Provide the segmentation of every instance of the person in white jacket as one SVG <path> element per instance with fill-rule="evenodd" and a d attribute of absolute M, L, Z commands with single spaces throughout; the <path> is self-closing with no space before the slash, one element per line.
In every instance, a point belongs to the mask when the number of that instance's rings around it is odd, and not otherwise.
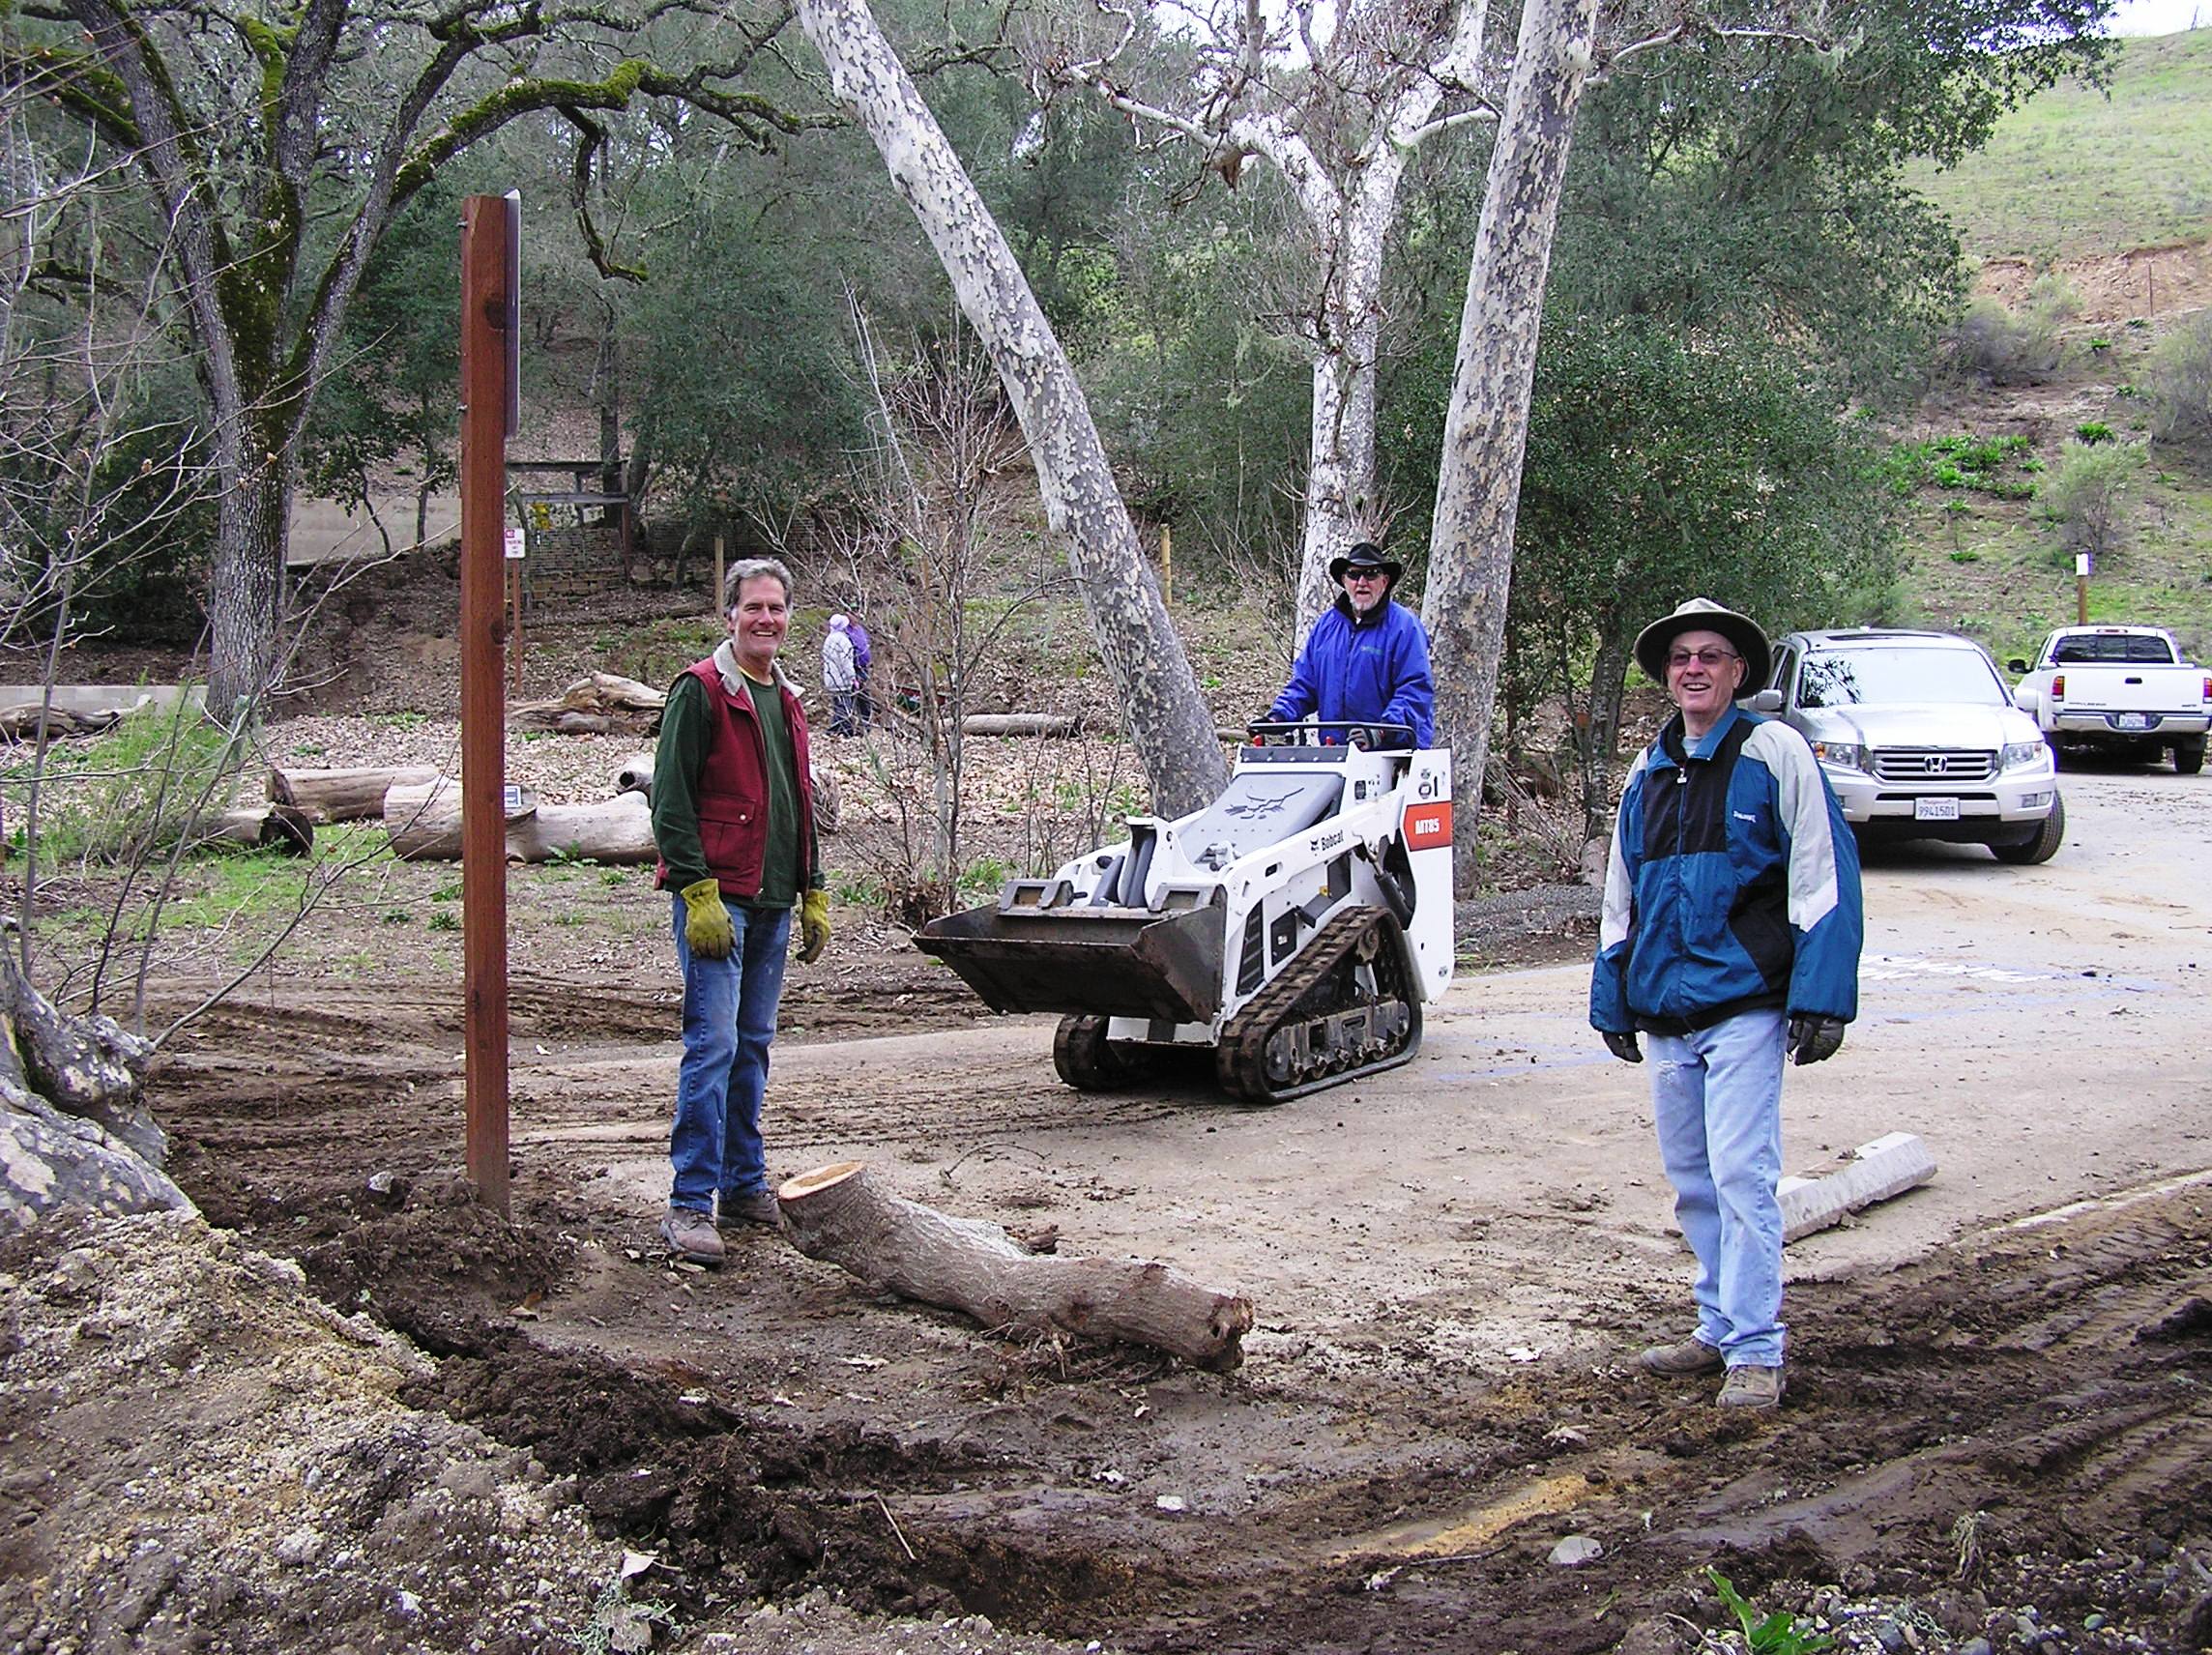
<path fill-rule="evenodd" d="M 859 732 L 858 712 L 859 684 L 856 652 L 850 633 L 850 620 L 844 613 L 831 615 L 822 649 L 824 687 L 830 703 L 830 734 L 852 735 Z"/>

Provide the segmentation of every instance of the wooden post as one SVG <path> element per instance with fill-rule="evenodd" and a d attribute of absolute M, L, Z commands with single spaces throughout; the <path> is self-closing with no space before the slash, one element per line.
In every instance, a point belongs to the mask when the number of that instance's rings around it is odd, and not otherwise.
<path fill-rule="evenodd" d="M 2078 625 L 2088 625 L 2088 578 L 2091 571 L 2091 553 L 2080 552 L 2076 556 Z"/>
<path fill-rule="evenodd" d="M 722 535 L 716 535 L 713 541 L 713 583 L 712 606 L 717 616 L 722 614 L 725 603 L 724 592 L 725 572 L 725 542 Z"/>
<path fill-rule="evenodd" d="M 506 442 L 513 427 L 511 365 L 518 348 L 518 208 L 510 198 L 479 195 L 465 200 L 462 238 L 461 617 L 460 624 L 466 1170 L 485 1204 L 505 1213 L 509 1207 L 509 1029 L 504 751 L 505 726 L 501 670 L 505 556 Z"/>
<path fill-rule="evenodd" d="M 1173 587 L 1172 566 L 1172 528 L 1163 522 L 1160 534 L 1161 559 L 1161 587 L 1163 603 L 1172 603 Z"/>

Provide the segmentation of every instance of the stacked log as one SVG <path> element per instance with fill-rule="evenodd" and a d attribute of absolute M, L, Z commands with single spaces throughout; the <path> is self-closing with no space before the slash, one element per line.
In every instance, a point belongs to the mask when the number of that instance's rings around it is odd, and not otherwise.
<path fill-rule="evenodd" d="M 395 785 L 422 786 L 435 781 L 441 773 L 433 767 L 358 767 L 328 769 L 271 769 L 266 791 L 271 801 L 302 811 L 312 821 L 326 824 L 381 817 L 387 793 Z"/>
<path fill-rule="evenodd" d="M 583 858 L 610 864 L 649 863 L 656 859 L 648 808 L 641 794 L 622 794 L 610 799 L 583 804 L 540 803 L 531 789 L 515 788 L 506 817 L 508 858 L 527 862 Z M 427 784 L 401 784 L 391 789 L 385 798 L 384 820 L 393 853 L 403 859 L 456 859 L 462 853 L 461 785 L 451 778 L 440 777 Z"/>

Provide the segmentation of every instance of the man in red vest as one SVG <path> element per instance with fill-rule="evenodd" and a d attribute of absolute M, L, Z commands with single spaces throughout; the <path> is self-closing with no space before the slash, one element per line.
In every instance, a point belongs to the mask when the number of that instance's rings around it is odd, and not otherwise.
<path fill-rule="evenodd" d="M 673 929 L 684 983 L 683 1054 L 671 1144 L 673 1189 L 659 1232 L 672 1252 L 692 1263 L 717 1266 L 724 1258 L 721 1228 L 779 1225 L 779 1207 L 767 1180 L 760 1118 L 794 910 L 800 912 L 802 963 L 817 959 L 829 944 L 828 901 L 815 829 L 806 725 L 798 695 L 775 662 L 788 629 L 792 575 L 776 559 L 742 560 L 729 572 L 724 605 L 730 638 L 675 681 L 662 716 L 652 791 L 652 823 L 660 857 L 655 887 L 674 891 Z"/>

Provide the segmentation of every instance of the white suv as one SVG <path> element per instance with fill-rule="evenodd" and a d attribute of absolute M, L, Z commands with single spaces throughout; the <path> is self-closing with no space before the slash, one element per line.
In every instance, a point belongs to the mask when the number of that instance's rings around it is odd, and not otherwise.
<path fill-rule="evenodd" d="M 2002 861 L 2023 864 L 2047 861 L 2062 843 L 2065 818 L 2051 753 L 2034 720 L 2013 706 L 2010 691 L 1988 653 L 1967 639 L 1944 633 L 1887 629 L 1794 632 L 1776 640 L 1770 683 L 1748 699 L 1753 711 L 1777 715 L 1805 735 L 1861 841 L 1928 839 L 1985 844 Z"/>

